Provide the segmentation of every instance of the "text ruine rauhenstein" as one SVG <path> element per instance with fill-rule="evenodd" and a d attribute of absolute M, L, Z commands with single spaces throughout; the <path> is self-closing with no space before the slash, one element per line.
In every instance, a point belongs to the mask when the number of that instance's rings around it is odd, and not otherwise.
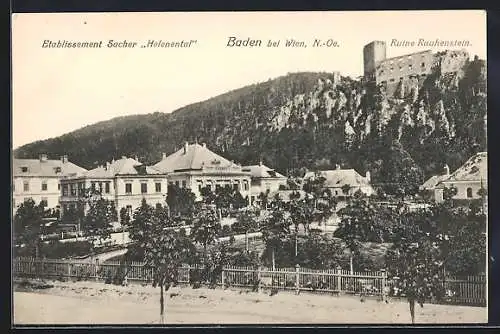
<path fill-rule="evenodd" d="M 53 40 L 44 40 L 42 43 L 42 48 L 190 48 L 197 44 L 197 40 L 178 40 L 174 41 L 156 40 L 148 40 L 139 42 L 131 40 L 114 40 L 110 39 L 105 41 L 101 40 L 95 41 L 89 41 Z"/>

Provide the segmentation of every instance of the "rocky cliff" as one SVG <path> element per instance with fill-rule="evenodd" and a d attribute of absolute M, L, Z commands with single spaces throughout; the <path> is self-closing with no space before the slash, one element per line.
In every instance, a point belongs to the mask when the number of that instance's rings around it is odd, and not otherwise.
<path fill-rule="evenodd" d="M 395 150 L 404 152 L 401 157 L 409 157 L 414 165 L 422 171 L 424 177 L 440 171 L 442 164 L 447 163 L 452 171 L 476 152 L 485 149 L 484 118 L 486 114 L 486 66 L 484 61 L 476 58 L 460 67 L 457 71 L 445 73 L 436 70 L 425 78 L 408 79 L 389 89 L 346 77 L 339 77 L 337 73 L 292 73 L 269 81 L 235 90 L 202 102 L 190 105 L 168 114 L 160 113 L 123 117 L 85 127 L 57 138 L 28 144 L 14 151 L 16 157 L 36 157 L 40 152 L 56 156 L 68 153 L 71 160 L 88 168 L 121 155 L 138 155 L 146 164 L 160 160 L 162 152 L 171 153 L 185 141 L 206 142 L 209 148 L 243 164 L 256 163 L 260 159 L 284 173 L 294 173 L 307 168 L 328 168 L 338 164 L 357 169 L 362 173 L 370 169 L 374 182 L 389 182 L 395 179 L 380 170 Z"/>

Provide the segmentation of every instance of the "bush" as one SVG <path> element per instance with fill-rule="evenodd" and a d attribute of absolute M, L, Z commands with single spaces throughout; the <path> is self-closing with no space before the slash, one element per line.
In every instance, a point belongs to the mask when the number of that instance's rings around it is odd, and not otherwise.
<path fill-rule="evenodd" d="M 52 241 L 48 243 L 42 243 L 39 251 L 39 255 L 43 257 L 52 258 L 65 258 L 72 257 L 89 255 L 92 249 L 92 245 L 86 241 L 82 241 L 68 242 L 64 243 L 59 241 Z M 34 256 L 33 249 L 26 247 L 17 247 L 14 251 L 15 256 L 22 257 L 30 257 Z"/>

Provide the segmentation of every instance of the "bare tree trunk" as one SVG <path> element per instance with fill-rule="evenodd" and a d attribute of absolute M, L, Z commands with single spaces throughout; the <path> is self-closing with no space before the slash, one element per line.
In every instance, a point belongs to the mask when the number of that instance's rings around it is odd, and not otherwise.
<path fill-rule="evenodd" d="M 249 249 L 249 244 L 248 235 L 248 231 L 245 231 L 245 244 L 246 250 L 248 253 Z"/>
<path fill-rule="evenodd" d="M 415 324 L 415 300 L 413 299 L 409 299 L 410 314 L 411 316 L 412 324 Z"/>
<path fill-rule="evenodd" d="M 296 232 L 295 237 L 295 257 L 297 257 L 298 253 L 298 235 Z"/>
<path fill-rule="evenodd" d="M 273 247 L 272 254 L 272 268 L 274 272 L 275 269 L 275 251 Z"/>
<path fill-rule="evenodd" d="M 352 275 L 354 274 L 353 265 L 353 254 L 351 251 L 350 258 L 350 274 Z"/>
<path fill-rule="evenodd" d="M 160 297 L 160 323 L 163 324 L 164 324 L 164 289 L 163 282 L 161 282 L 160 287 L 161 292 Z"/>

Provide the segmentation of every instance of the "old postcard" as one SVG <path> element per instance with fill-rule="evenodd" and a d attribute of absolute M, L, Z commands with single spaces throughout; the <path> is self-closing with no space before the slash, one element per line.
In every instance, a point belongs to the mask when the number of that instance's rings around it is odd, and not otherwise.
<path fill-rule="evenodd" d="M 487 217 L 488 193 L 487 162 L 486 11 L 433 11 L 92 13 L 16 14 L 12 15 L 12 144 L 13 323 L 17 325 L 164 324 L 268 324 L 414 324 L 487 323 Z"/>

